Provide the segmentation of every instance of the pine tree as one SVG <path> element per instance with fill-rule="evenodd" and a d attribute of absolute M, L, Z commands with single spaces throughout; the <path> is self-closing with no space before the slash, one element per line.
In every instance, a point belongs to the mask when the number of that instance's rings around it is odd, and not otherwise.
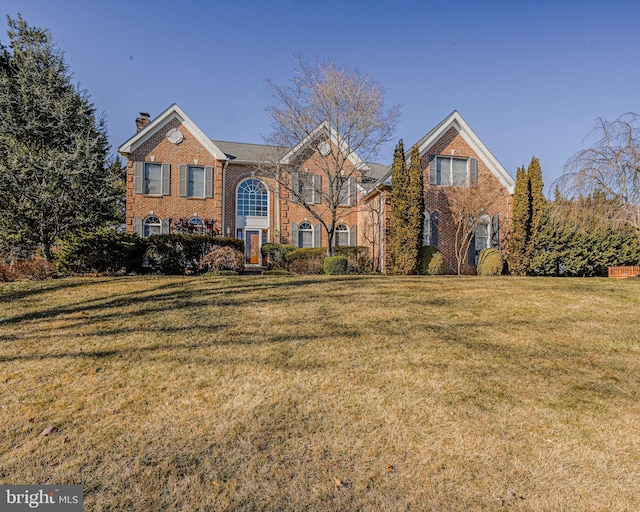
<path fill-rule="evenodd" d="M 527 241 L 526 255 L 525 259 L 526 263 L 526 271 L 528 274 L 531 261 L 535 253 L 536 245 L 541 230 L 546 201 L 543 192 L 543 184 L 542 173 L 540 163 L 536 157 L 533 157 L 527 171 L 527 178 L 529 186 L 530 204 L 530 222 L 529 237 Z"/>
<path fill-rule="evenodd" d="M 418 145 L 413 145 L 411 152 L 411 156 L 409 172 L 409 181 L 407 197 L 409 207 L 407 223 L 409 235 L 414 242 L 415 262 L 415 267 L 410 270 L 412 274 L 416 273 L 417 269 L 420 251 L 422 246 L 424 231 L 424 213 L 425 209 L 424 194 L 424 181 L 422 165 Z"/>
<path fill-rule="evenodd" d="M 30 27 L 20 15 L 17 20 L 9 19 L 9 47 L 4 49 L 0 71 L 0 215 L 0 244 L 28 251 L 39 245 L 46 260 L 52 259 L 51 248 L 59 238 L 73 231 L 98 225 L 113 217 L 120 190 L 106 162 L 108 147 L 105 123 L 95 118 L 95 109 L 85 93 L 75 90 L 61 51 L 54 44 L 47 30 Z"/>
<path fill-rule="evenodd" d="M 508 260 L 509 270 L 512 275 L 525 275 L 528 267 L 526 250 L 531 231 L 531 208 L 530 191 L 528 175 L 524 166 L 517 168 L 515 189 L 513 197 L 512 230 L 510 238 Z"/>

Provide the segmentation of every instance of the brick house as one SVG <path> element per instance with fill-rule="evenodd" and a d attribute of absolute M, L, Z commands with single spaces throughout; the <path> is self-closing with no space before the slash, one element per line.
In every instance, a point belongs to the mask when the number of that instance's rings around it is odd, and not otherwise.
<path fill-rule="evenodd" d="M 210 233 L 241 238 L 245 241 L 247 265 L 259 267 L 264 263 L 260 255 L 260 247 L 267 242 L 289 243 L 302 247 L 327 247 L 327 232 L 266 168 L 276 162 L 289 170 L 283 177 L 310 202 L 319 202 L 319 192 L 326 192 L 329 185 L 318 170 L 332 140 L 330 126 L 321 125 L 296 147 L 288 148 L 214 140 L 209 139 L 175 103 L 154 119 L 143 113 L 136 121 L 137 132 L 117 149 L 127 159 L 126 228 L 144 237 L 156 233 L 185 232 Z M 474 250 L 490 245 L 505 248 L 508 237 L 514 181 L 456 111 L 418 142 L 425 171 L 426 229 L 425 241 L 439 247 L 450 270 L 452 259 L 452 238 L 454 234 L 446 199 L 459 188 L 487 184 L 499 190 L 500 201 L 492 205 L 485 233 L 477 233 Z M 385 165 L 361 162 L 356 155 L 350 154 L 345 164 L 349 170 L 344 196 L 340 200 L 334 245 L 362 245 L 370 247 L 375 269 L 386 271 L 389 267 L 388 221 L 392 200 L 390 168 Z M 473 272 L 475 261 L 470 261 L 464 271 Z"/>

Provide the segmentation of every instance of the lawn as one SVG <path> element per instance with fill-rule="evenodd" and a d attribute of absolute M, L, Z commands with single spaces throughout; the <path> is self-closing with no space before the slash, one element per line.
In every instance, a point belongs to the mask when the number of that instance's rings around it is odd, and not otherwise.
<path fill-rule="evenodd" d="M 357 510 L 581 510 L 640 510 L 640 280 L 349 276 L 244 276 L 236 277 L 81 278 L 43 282 L 0 284 L 0 484 L 83 484 L 86 511 Z M 56 427 L 49 436 L 40 435 L 49 426 Z"/>

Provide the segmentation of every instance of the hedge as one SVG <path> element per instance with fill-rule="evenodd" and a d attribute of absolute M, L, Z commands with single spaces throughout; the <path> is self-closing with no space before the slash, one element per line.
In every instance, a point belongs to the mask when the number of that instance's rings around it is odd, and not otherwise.
<path fill-rule="evenodd" d="M 477 275 L 482 276 L 491 276 L 502 275 L 504 270 L 504 260 L 500 250 L 493 248 L 488 248 L 480 251 L 477 269 Z"/>
<path fill-rule="evenodd" d="M 323 273 L 330 275 L 337 275 L 346 274 L 348 271 L 348 259 L 344 256 L 334 256 L 325 258 L 323 262 Z"/>
<path fill-rule="evenodd" d="M 288 261 L 286 259 L 286 255 L 294 250 L 298 249 L 296 246 L 288 244 L 268 243 L 261 246 L 262 257 L 267 258 L 267 267 L 270 269 L 287 269 L 288 265 Z"/>
<path fill-rule="evenodd" d="M 421 246 L 420 254 L 419 269 L 419 273 L 423 275 L 444 275 L 444 259 L 437 247 L 429 245 Z"/>
<path fill-rule="evenodd" d="M 164 274 L 176 274 L 197 273 L 202 272 L 199 268 L 200 261 L 210 252 L 213 247 L 230 247 L 244 253 L 244 241 L 236 238 L 182 234 L 166 234 L 162 235 L 152 235 L 147 239 L 149 244 L 146 254 L 146 258 L 152 271 Z"/>

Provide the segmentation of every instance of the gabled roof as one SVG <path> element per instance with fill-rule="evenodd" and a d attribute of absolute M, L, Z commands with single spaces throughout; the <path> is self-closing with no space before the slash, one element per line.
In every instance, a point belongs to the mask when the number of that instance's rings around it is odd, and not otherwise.
<path fill-rule="evenodd" d="M 363 171 L 368 170 L 367 164 L 359 157 L 355 153 L 351 151 L 346 142 L 340 138 L 335 129 L 332 128 L 328 122 L 324 121 L 313 130 L 300 142 L 283 156 L 281 160 L 281 164 L 287 164 L 291 162 L 297 154 L 303 151 L 321 134 L 327 135 L 334 146 L 338 147 L 344 154 L 348 154 L 347 158 L 356 168 Z"/>
<path fill-rule="evenodd" d="M 417 143 L 419 150 L 421 156 L 428 153 L 432 146 L 451 128 L 455 128 L 460 135 L 465 141 L 482 160 L 489 169 L 510 194 L 514 194 L 515 182 L 512 177 L 470 127 L 458 112 L 455 110 L 445 118 L 421 139 Z M 380 179 L 380 184 L 387 185 L 391 185 L 391 166 L 389 166 L 387 173 Z M 410 158 L 410 150 L 405 153 L 407 160 Z"/>
<path fill-rule="evenodd" d="M 482 160 L 489 169 L 510 194 L 513 194 L 515 186 L 515 181 L 508 172 L 480 139 L 456 110 L 454 110 L 434 128 L 421 139 L 417 143 L 421 156 L 428 153 L 429 149 L 451 128 L 454 127 L 465 141 Z"/>
<path fill-rule="evenodd" d="M 126 141 L 118 148 L 118 152 L 122 154 L 128 154 L 133 152 L 145 142 L 160 129 L 173 119 L 178 119 L 181 124 L 188 129 L 195 138 L 204 147 L 218 160 L 227 160 L 225 153 L 218 148 L 186 114 L 178 105 L 174 103 L 147 125 L 132 137 Z"/>

